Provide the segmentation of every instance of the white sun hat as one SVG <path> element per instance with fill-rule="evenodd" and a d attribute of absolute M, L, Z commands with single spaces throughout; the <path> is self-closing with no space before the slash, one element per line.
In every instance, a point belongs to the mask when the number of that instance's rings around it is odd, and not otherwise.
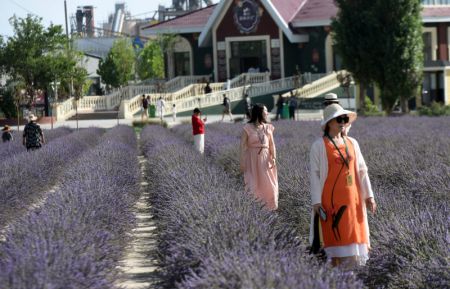
<path fill-rule="evenodd" d="M 332 101 L 339 102 L 337 94 L 333 93 L 327 93 L 326 95 L 325 93 L 324 101 Z"/>
<path fill-rule="evenodd" d="M 347 124 L 351 124 L 357 118 L 357 114 L 356 113 L 352 111 L 346 110 L 341 106 L 338 104 L 332 104 L 328 106 L 323 110 L 323 119 L 321 123 L 322 130 L 324 130 L 327 123 L 331 120 L 339 116 L 343 115 L 347 115 L 349 118 L 349 123 Z"/>

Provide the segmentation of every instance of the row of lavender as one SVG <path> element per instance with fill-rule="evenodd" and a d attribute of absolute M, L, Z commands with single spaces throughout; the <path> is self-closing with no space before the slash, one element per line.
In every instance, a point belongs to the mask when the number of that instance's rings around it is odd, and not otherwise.
<path fill-rule="evenodd" d="M 4 161 L 4 167 L 0 172 L 0 178 L 2 185 L 0 188 L 0 228 L 2 228 L 10 221 L 14 219 L 28 209 L 29 205 L 36 202 L 43 197 L 44 193 L 54 187 L 61 178 L 66 175 L 65 168 L 91 146 L 96 144 L 104 130 L 92 128 L 78 132 L 65 135 L 63 130 L 62 135 L 50 142 L 39 150 L 16 154 Z"/>
<path fill-rule="evenodd" d="M 357 281 L 351 276 L 320 265 L 305 253 L 306 249 L 286 225 L 281 224 L 277 214 L 266 210 L 248 194 L 244 193 L 242 185 L 221 168 L 195 152 L 190 144 L 161 127 L 149 126 L 142 131 L 141 137 L 144 153 L 149 161 L 148 174 L 151 192 L 152 210 L 158 224 L 158 240 L 159 264 L 164 287 L 169 288 L 330 288 L 361 288 L 362 284 Z"/>
<path fill-rule="evenodd" d="M 359 119 L 353 126 L 350 132 L 359 142 L 366 160 L 379 207 L 378 213 L 370 220 L 373 250 L 367 267 L 360 271 L 360 276 L 367 286 L 387 288 L 420 288 L 429 287 L 442 288 L 450 283 L 448 267 L 448 220 L 449 216 L 448 201 L 450 188 L 450 118 L 418 118 L 406 117 L 404 118 L 375 118 Z M 286 122 L 275 122 L 275 135 L 278 152 L 279 165 L 280 207 L 279 212 L 284 224 L 295 229 L 305 242 L 308 234 L 310 205 L 308 160 L 310 147 L 314 139 L 321 136 L 319 122 Z M 240 177 L 238 170 L 239 138 L 243 124 L 228 125 L 222 124 L 215 124 L 207 127 L 205 151 L 235 177 L 237 181 Z M 175 128 L 177 133 L 189 139 L 189 127 L 184 126 Z"/>
<path fill-rule="evenodd" d="M 128 232 L 133 225 L 135 218 L 132 212 L 132 208 L 138 197 L 140 172 L 137 157 L 137 146 L 135 132 L 129 127 L 119 126 L 98 137 L 100 130 L 90 129 L 76 135 L 62 138 L 65 154 L 74 154 L 74 148 L 70 147 L 72 142 L 75 146 L 84 146 L 83 142 L 98 143 L 71 160 L 72 164 L 65 166 L 64 177 L 60 179 L 56 191 L 49 194 L 41 206 L 31 211 L 25 216 L 10 224 L 6 232 L 6 240 L 0 244 L 0 284 L 5 288 L 113 288 L 119 276 L 117 270 L 118 261 L 129 238 Z M 43 147 L 41 158 L 46 153 Z"/>
<path fill-rule="evenodd" d="M 22 145 L 22 135 L 15 134 L 13 141 L 0 143 L 0 162 L 7 162 L 7 159 L 13 156 L 26 152 L 26 148 Z M 61 127 L 51 130 L 45 130 L 43 131 L 45 138 L 46 142 L 48 143 L 58 138 L 66 135 L 72 132 L 71 128 L 65 127 Z"/>

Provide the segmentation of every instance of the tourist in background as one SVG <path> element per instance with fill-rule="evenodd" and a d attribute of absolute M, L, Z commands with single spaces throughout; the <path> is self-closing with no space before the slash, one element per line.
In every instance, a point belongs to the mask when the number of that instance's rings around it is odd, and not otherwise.
<path fill-rule="evenodd" d="M 175 102 L 172 106 L 172 114 L 173 122 L 176 122 L 176 117 L 177 111 Z"/>
<path fill-rule="evenodd" d="M 9 125 L 5 125 L 3 129 L 2 130 L 2 141 L 4 142 L 8 142 L 13 141 L 13 137 L 12 130 Z"/>
<path fill-rule="evenodd" d="M 231 110 L 231 102 L 229 98 L 228 98 L 226 94 L 223 94 L 223 104 L 222 104 L 224 107 L 222 115 L 222 117 L 221 121 L 223 121 L 226 114 L 230 117 L 230 121 L 233 121 Z"/>
<path fill-rule="evenodd" d="M 342 134 L 347 125 L 353 122 L 357 116 L 355 112 L 344 110 L 339 104 L 330 104 L 324 110 L 321 125 L 324 135 L 313 143 L 310 153 L 310 173 L 311 195 L 313 210 L 313 215 L 310 234 L 310 242 L 314 245 L 320 239 L 328 258 L 333 266 L 341 265 L 350 269 L 356 265 L 363 265 L 369 257 L 370 243 L 366 209 L 375 214 L 376 206 L 371 185 L 367 171 L 367 167 L 356 140 Z M 314 225 L 314 218 L 319 219 L 321 232 L 317 229 L 318 222 Z"/>
<path fill-rule="evenodd" d="M 298 103 L 296 98 L 292 91 L 290 93 L 290 97 L 288 102 L 289 114 L 289 119 L 295 120 L 295 112 L 298 106 Z"/>
<path fill-rule="evenodd" d="M 165 102 L 162 97 L 159 97 L 159 98 L 156 103 L 157 112 L 159 117 L 162 119 L 164 114 L 165 106 Z"/>
<path fill-rule="evenodd" d="M 284 102 L 284 98 L 282 94 L 279 94 L 278 101 L 277 99 L 276 106 L 276 115 L 275 120 L 279 120 L 282 114 Z"/>
<path fill-rule="evenodd" d="M 42 130 L 38 124 L 36 123 L 37 119 L 37 118 L 34 114 L 30 114 L 29 116 L 29 120 L 28 124 L 25 125 L 23 133 L 23 145 L 26 147 L 27 151 L 34 150 L 41 148 L 45 141 L 44 135 Z"/>
<path fill-rule="evenodd" d="M 244 176 L 245 190 L 253 194 L 258 199 L 262 201 L 269 210 L 276 210 L 278 206 L 278 183 L 276 161 L 276 150 L 273 136 L 274 126 L 268 123 L 268 112 L 266 107 L 262 104 L 255 104 L 252 109 L 251 118 L 249 122 L 244 127 L 241 135 L 240 154 L 240 169 Z"/>
<path fill-rule="evenodd" d="M 248 94 L 245 94 L 244 103 L 244 107 L 246 118 L 251 119 L 251 115 L 252 105 L 251 100 Z"/>
<path fill-rule="evenodd" d="M 207 85 L 204 87 L 204 94 L 208 94 L 212 92 L 212 90 L 210 86 L 210 82 L 209 81 L 205 84 Z"/>
<path fill-rule="evenodd" d="M 145 95 L 142 95 L 142 99 L 141 101 L 142 111 L 141 118 L 142 122 L 145 116 L 146 119 L 148 119 L 148 104 L 149 104 L 148 100 Z"/>
<path fill-rule="evenodd" d="M 199 108 L 195 108 L 193 111 L 193 114 L 191 119 L 194 139 L 194 146 L 195 150 L 196 150 L 202 154 L 204 153 L 204 139 L 205 127 L 205 123 L 207 120 L 206 116 L 202 121 L 201 116 L 201 112 Z"/>

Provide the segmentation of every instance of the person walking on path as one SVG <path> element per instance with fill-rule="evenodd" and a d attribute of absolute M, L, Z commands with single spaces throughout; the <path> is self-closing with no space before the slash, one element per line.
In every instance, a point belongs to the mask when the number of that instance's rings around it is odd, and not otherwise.
<path fill-rule="evenodd" d="M 251 119 L 251 115 L 252 105 L 251 100 L 248 94 L 245 94 L 244 105 L 244 107 L 246 118 Z"/>
<path fill-rule="evenodd" d="M 8 142 L 13 141 L 14 138 L 13 137 L 12 130 L 9 125 L 5 125 L 3 129 L 2 130 L 2 141 L 4 142 Z"/>
<path fill-rule="evenodd" d="M 279 120 L 279 119 L 282 114 L 284 102 L 284 98 L 281 93 L 280 95 L 279 93 L 278 101 L 277 99 L 276 107 L 277 107 L 275 120 Z"/>
<path fill-rule="evenodd" d="M 204 153 L 204 139 L 205 127 L 205 123 L 207 120 L 206 116 L 202 121 L 201 116 L 201 112 L 199 108 L 195 108 L 193 111 L 192 120 L 192 125 L 194 140 L 194 146 L 195 150 L 196 150 L 202 154 Z"/>
<path fill-rule="evenodd" d="M 241 135 L 240 154 L 240 169 L 244 176 L 245 190 L 253 195 L 258 199 L 262 201 L 269 210 L 276 210 L 278 206 L 278 182 L 276 162 L 276 150 L 273 135 L 274 128 L 272 124 L 267 123 L 268 115 L 267 108 L 262 104 L 255 104 L 252 109 L 251 118 L 249 122 L 245 124 Z"/>
<path fill-rule="evenodd" d="M 209 81 L 205 84 L 207 85 L 204 87 L 204 94 L 208 94 L 212 92 L 212 90 L 210 86 L 210 82 Z"/>
<path fill-rule="evenodd" d="M 27 151 L 34 150 L 41 148 L 45 141 L 44 135 L 42 130 L 38 124 L 36 123 L 37 119 L 37 117 L 33 114 L 32 113 L 29 117 L 29 123 L 25 125 L 23 133 L 23 145 L 26 147 Z"/>
<path fill-rule="evenodd" d="M 327 256 L 333 266 L 341 265 L 347 268 L 351 268 L 357 265 L 364 265 L 369 257 L 370 242 L 369 237 L 369 230 L 366 211 L 368 210 L 375 214 L 376 206 L 366 164 L 362 155 L 357 140 L 342 135 L 346 125 L 353 122 L 357 116 L 355 112 L 344 110 L 339 104 L 331 104 L 324 109 L 321 127 L 324 132 L 324 136 L 316 140 L 311 147 L 310 156 L 310 173 L 311 195 L 313 210 L 310 235 L 310 241 L 313 246 L 322 243 Z M 320 229 L 318 222 L 320 218 Z"/>
<path fill-rule="evenodd" d="M 224 107 L 222 115 L 222 119 L 221 121 L 223 122 L 225 114 L 229 115 L 230 119 L 230 121 L 233 121 L 231 110 L 231 104 L 230 99 L 225 95 L 227 94 L 223 94 L 223 104 L 222 104 Z"/>
<path fill-rule="evenodd" d="M 162 119 L 163 117 L 165 106 L 165 102 L 162 97 L 159 97 L 159 98 L 156 103 L 157 112 L 159 117 Z"/>
<path fill-rule="evenodd" d="M 291 119 L 295 120 L 295 112 L 298 106 L 298 103 L 296 98 L 292 91 L 291 92 L 288 104 L 289 112 L 289 119 Z"/>
<path fill-rule="evenodd" d="M 142 95 L 142 101 L 141 99 L 142 104 L 141 104 L 142 106 L 142 110 L 141 119 L 143 122 L 144 116 L 147 120 L 148 118 L 148 108 L 149 102 L 145 95 Z"/>
<path fill-rule="evenodd" d="M 174 103 L 172 106 L 172 118 L 173 122 L 176 122 L 177 112 L 176 104 Z"/>

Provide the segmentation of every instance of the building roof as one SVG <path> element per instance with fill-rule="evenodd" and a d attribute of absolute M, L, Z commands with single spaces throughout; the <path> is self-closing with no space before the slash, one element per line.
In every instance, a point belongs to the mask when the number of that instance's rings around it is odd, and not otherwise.
<path fill-rule="evenodd" d="M 322 26 L 330 24 L 332 18 L 336 16 L 338 10 L 333 0 L 307 0 L 306 2 L 293 18 L 291 21 L 291 25 L 294 27 Z"/>
<path fill-rule="evenodd" d="M 198 10 L 193 11 L 178 17 L 151 25 L 146 26 L 142 27 L 143 32 L 146 30 L 151 31 L 150 34 L 163 33 L 169 32 L 176 33 L 191 33 L 196 32 L 200 33 L 202 31 L 217 4 L 214 4 Z"/>
<path fill-rule="evenodd" d="M 308 1 L 309 0 L 273 0 L 269 2 L 271 2 L 285 22 L 287 23 L 291 22 L 291 21 Z"/>
<path fill-rule="evenodd" d="M 291 28 L 323 26 L 331 25 L 331 19 L 337 15 L 338 8 L 336 6 L 334 0 L 260 0 L 261 3 L 290 40 L 292 42 L 301 42 L 305 41 L 305 37 L 295 33 Z M 218 3 L 199 10 L 194 11 L 179 17 L 156 24 L 143 27 L 144 34 L 171 33 L 201 33 L 199 40 L 200 45 L 203 46 L 210 37 L 210 31 L 215 22 L 223 15 L 219 10 L 226 9 L 231 5 L 232 1 L 228 0 L 222 0 Z M 423 23 L 442 22 L 450 22 L 450 6 L 424 6 L 422 13 Z M 150 33 L 145 33 L 146 29 Z"/>
<path fill-rule="evenodd" d="M 450 6 L 434 6 L 436 7 L 428 6 L 424 6 L 422 13 L 423 21 L 423 22 L 427 23 L 432 22 L 450 22 Z"/>

